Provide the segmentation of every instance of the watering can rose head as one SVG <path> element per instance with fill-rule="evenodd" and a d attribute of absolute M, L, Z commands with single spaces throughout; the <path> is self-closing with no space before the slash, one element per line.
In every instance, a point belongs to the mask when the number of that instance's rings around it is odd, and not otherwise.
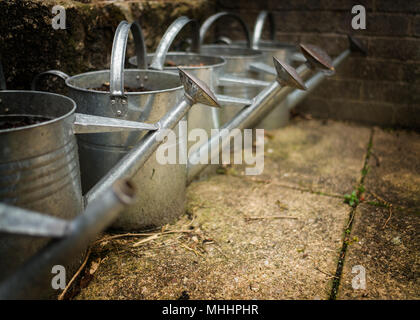
<path fill-rule="evenodd" d="M 181 81 L 184 87 L 186 97 L 189 99 L 192 104 L 201 103 L 212 107 L 216 107 L 220 108 L 220 104 L 214 94 L 210 89 L 205 83 L 186 71 L 181 68 L 178 68 Z"/>

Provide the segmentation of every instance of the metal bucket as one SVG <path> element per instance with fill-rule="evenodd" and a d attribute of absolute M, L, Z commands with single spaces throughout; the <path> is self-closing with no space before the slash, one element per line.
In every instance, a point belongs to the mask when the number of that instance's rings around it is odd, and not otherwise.
<path fill-rule="evenodd" d="M 224 74 L 240 78 L 250 78 L 257 79 L 258 73 L 251 70 L 250 65 L 256 62 L 263 62 L 264 57 L 261 51 L 257 50 L 251 49 L 251 41 L 249 31 L 246 25 L 238 15 L 226 12 L 222 12 L 209 17 L 202 25 L 200 29 L 200 43 L 203 43 L 205 37 L 207 32 L 213 23 L 223 17 L 229 17 L 238 21 L 241 26 L 247 40 L 247 48 L 243 48 L 236 46 L 222 45 L 218 44 L 208 45 L 201 45 L 200 49 L 200 53 L 207 55 L 220 56 L 226 60 L 226 64 L 223 71 Z M 225 83 L 220 83 L 217 92 L 224 95 L 247 99 L 253 99 L 261 90 L 261 86 L 236 85 L 232 86 Z M 240 105 L 226 107 L 221 110 L 220 121 L 222 125 L 233 118 L 236 113 L 244 107 Z"/>

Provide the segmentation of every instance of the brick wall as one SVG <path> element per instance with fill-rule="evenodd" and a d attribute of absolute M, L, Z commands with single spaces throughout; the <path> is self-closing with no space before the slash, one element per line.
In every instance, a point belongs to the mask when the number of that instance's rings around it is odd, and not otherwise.
<path fill-rule="evenodd" d="M 420 128 L 420 1 L 416 0 L 297 0 L 293 1 L 275 0 L 244 0 L 240 1 L 217 0 L 217 9 L 235 12 L 242 16 L 251 29 L 260 10 L 271 10 L 275 16 L 277 27 L 277 40 L 295 43 L 303 42 L 319 45 L 334 57 L 347 46 L 346 34 L 350 33 L 359 38 L 369 51 L 367 57 L 351 57 L 340 66 L 335 76 L 327 80 L 297 107 L 298 111 L 311 114 L 315 117 L 342 119 L 386 126 L 395 126 Z M 367 11 L 366 30 L 352 30 L 351 25 L 351 7 L 357 4 L 363 4 Z M 237 37 L 241 36 L 237 26 L 233 23 L 225 27 Z"/>
<path fill-rule="evenodd" d="M 0 58 L 3 66 L 8 89 L 29 89 L 31 81 L 36 74 L 49 69 L 58 69 L 72 75 L 88 71 L 105 69 L 109 68 L 110 59 L 113 37 L 119 22 L 123 20 L 138 21 L 141 25 L 149 52 L 153 52 L 165 30 L 178 17 L 184 15 L 202 20 L 214 12 L 215 6 L 213 0 L 178 0 L 174 1 L 160 0 L 124 0 L 115 1 L 95 0 L 13 0 L 8 1 L 0 1 Z M 66 30 L 54 30 L 51 25 L 52 13 L 52 7 L 58 4 L 62 5 L 66 10 Z M 62 81 L 56 81 L 51 85 L 59 92 L 65 92 L 57 88 Z M 130 40 L 129 45 L 129 55 L 133 55 L 132 44 Z M 42 84 L 38 87 L 42 89 L 48 88 Z"/>

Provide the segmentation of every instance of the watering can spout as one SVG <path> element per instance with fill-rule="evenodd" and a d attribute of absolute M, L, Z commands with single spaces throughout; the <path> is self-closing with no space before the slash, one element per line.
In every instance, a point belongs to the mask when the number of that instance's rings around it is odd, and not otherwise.
<path fill-rule="evenodd" d="M 201 103 L 211 107 L 220 108 L 220 104 L 215 96 L 211 90 L 205 83 L 188 72 L 182 68 L 178 68 L 181 81 L 184 87 L 185 92 L 185 96 L 190 100 L 192 104 L 197 103 Z"/>
<path fill-rule="evenodd" d="M 45 288 L 49 288 L 51 281 L 51 270 L 54 265 L 66 265 L 72 261 L 84 251 L 91 241 L 93 241 L 99 233 L 115 220 L 122 209 L 133 202 L 136 191 L 131 183 L 126 180 L 118 180 L 111 187 L 87 208 L 84 213 L 76 217 L 73 221 L 69 222 L 69 227 L 66 236 L 58 240 L 53 240 L 9 277 L 0 284 L 0 299 L 37 299 L 42 298 L 45 294 Z"/>
<path fill-rule="evenodd" d="M 309 44 L 300 44 L 300 48 L 304 56 L 307 60 L 307 65 L 312 69 L 319 69 L 327 71 L 334 72 L 335 69 L 332 63 L 332 60 L 326 52 L 317 46 Z"/>
<path fill-rule="evenodd" d="M 277 75 L 277 81 L 278 81 L 280 85 L 285 86 L 293 87 L 301 90 L 305 90 L 307 89 L 305 85 L 300 77 L 294 68 L 289 65 L 288 64 L 281 61 L 275 57 L 273 57 L 273 60 Z"/>

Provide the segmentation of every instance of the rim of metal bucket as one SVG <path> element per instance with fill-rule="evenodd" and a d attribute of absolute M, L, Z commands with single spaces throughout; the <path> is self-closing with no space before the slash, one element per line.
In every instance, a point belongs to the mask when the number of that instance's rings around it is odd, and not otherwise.
<path fill-rule="evenodd" d="M 298 45 L 275 40 L 260 40 L 257 49 L 253 49 L 255 50 L 264 51 L 262 52 L 275 51 L 281 49 L 294 49 L 298 52 Z M 242 46 L 243 48 L 242 44 L 245 44 L 245 40 L 240 40 L 236 41 L 232 41 L 232 46 Z"/>
<path fill-rule="evenodd" d="M 204 40 L 206 34 L 210 28 L 212 24 L 218 20 L 223 17 L 229 17 L 234 19 L 240 24 L 245 35 L 245 36 L 247 43 L 247 47 L 251 49 L 252 47 L 251 39 L 249 30 L 246 24 L 242 18 L 238 15 L 233 13 L 227 12 L 220 12 L 211 16 L 204 21 L 200 29 L 200 44 L 202 44 Z"/>
<path fill-rule="evenodd" d="M 5 129 L 0 129 L 0 133 L 21 131 L 24 130 L 49 125 L 60 121 L 70 116 L 75 113 L 76 109 L 76 104 L 74 100 L 66 96 L 54 93 L 39 91 L 17 90 L 0 90 L 0 101 L 1 99 L 1 95 L 4 93 L 27 94 L 32 95 L 55 96 L 72 104 L 71 110 L 67 112 L 63 115 L 50 120 L 44 121 L 40 123 L 15 128 Z"/>
<path fill-rule="evenodd" d="M 217 56 L 222 57 L 226 59 L 234 59 L 253 58 L 257 58 L 262 55 L 262 51 L 248 48 L 244 48 L 240 46 L 225 45 L 214 44 L 210 44 L 201 46 L 203 48 L 224 48 L 232 50 L 242 50 L 242 51 L 246 50 L 252 54 L 245 55 L 247 54 L 231 55 L 229 55 L 221 53 L 219 54 L 214 53 L 216 54 L 213 56 Z M 208 52 L 207 55 L 209 55 Z"/>
<path fill-rule="evenodd" d="M 205 64 L 201 66 L 189 66 L 185 65 L 169 66 L 164 66 L 164 67 L 163 71 L 168 70 L 176 70 L 180 67 L 184 70 L 197 70 L 212 67 L 217 67 L 222 66 L 226 64 L 226 59 L 222 58 L 224 57 L 207 55 L 198 54 L 190 52 L 184 52 L 174 51 L 172 52 L 167 52 L 167 53 L 166 57 L 171 56 L 179 55 L 180 56 L 195 56 L 200 58 L 209 59 L 218 59 L 222 62 L 211 64 Z M 129 58 L 129 63 L 134 66 L 136 66 L 135 56 Z M 154 55 L 153 53 L 149 53 L 146 57 L 153 57 Z"/>
<path fill-rule="evenodd" d="M 104 69 L 106 70 L 101 70 L 88 72 L 80 74 L 73 76 L 69 76 L 66 80 L 66 84 L 73 89 L 80 91 L 95 93 L 100 94 L 110 94 L 110 91 L 101 91 L 92 89 L 88 89 L 77 86 L 70 83 L 71 81 L 84 76 L 97 73 L 110 73 L 110 69 Z M 181 83 L 179 86 L 171 88 L 165 89 L 154 90 L 137 92 L 124 92 L 124 95 L 130 96 L 131 95 L 142 95 L 160 93 L 175 91 L 183 87 Z M 139 72 L 156 73 L 168 75 L 173 76 L 173 74 L 168 72 L 158 70 L 142 69 L 127 69 L 123 71 L 126 73 L 129 72 Z M 177 75 L 174 79 L 179 78 Z"/>

